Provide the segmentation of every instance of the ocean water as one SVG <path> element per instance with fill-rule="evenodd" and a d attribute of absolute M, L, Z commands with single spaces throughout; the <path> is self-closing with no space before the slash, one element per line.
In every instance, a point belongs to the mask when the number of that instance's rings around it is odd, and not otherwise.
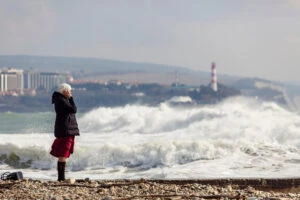
<path fill-rule="evenodd" d="M 299 114 L 284 109 L 272 102 L 264 102 L 243 98 L 232 98 L 215 105 L 203 106 L 170 106 L 167 102 L 155 107 L 136 105 L 130 105 L 115 108 L 101 107 L 86 113 L 78 113 L 77 117 L 81 135 L 75 139 L 75 152 L 67 161 L 66 177 L 98 179 L 136 179 L 140 178 L 155 179 L 189 179 L 222 178 L 243 178 L 300 177 L 300 118 Z M 45 113 L 0 113 L 0 174 L 7 172 L 22 171 L 25 178 L 57 180 L 56 164 L 57 160 L 48 153 L 54 139 L 53 130 L 55 115 L 54 111 Z"/>

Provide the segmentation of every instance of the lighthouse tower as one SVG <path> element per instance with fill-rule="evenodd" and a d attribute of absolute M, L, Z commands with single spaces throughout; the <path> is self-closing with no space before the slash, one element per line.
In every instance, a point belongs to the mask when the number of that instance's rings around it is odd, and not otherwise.
<path fill-rule="evenodd" d="M 215 63 L 212 63 L 211 70 L 211 86 L 212 90 L 216 92 L 218 91 L 217 84 L 217 76 L 216 67 Z"/>

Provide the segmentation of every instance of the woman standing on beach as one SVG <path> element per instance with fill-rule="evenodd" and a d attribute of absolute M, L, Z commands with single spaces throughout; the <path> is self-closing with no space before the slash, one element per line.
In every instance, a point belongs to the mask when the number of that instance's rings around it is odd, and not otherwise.
<path fill-rule="evenodd" d="M 66 83 L 58 85 L 58 90 L 53 93 L 52 98 L 52 104 L 54 104 L 56 115 L 55 125 L 54 130 L 54 134 L 56 138 L 52 144 L 52 148 L 50 154 L 58 158 L 57 166 L 58 174 L 58 181 L 62 181 L 65 180 L 65 171 L 66 161 L 73 152 L 74 150 L 74 142 L 75 136 L 79 135 L 79 131 L 77 122 L 75 114 L 77 112 L 77 108 L 73 99 L 70 85 Z"/>

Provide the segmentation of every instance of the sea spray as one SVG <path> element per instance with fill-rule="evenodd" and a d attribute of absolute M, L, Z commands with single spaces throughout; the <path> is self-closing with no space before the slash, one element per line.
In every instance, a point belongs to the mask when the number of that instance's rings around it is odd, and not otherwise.
<path fill-rule="evenodd" d="M 226 100 L 216 105 L 198 106 L 171 106 L 167 102 L 155 107 L 136 105 L 112 108 L 102 107 L 95 109 L 80 116 L 78 120 L 81 136 L 75 138 L 75 152 L 68 161 L 68 170 L 77 176 L 81 177 L 81 172 L 95 178 L 134 178 L 145 177 L 178 178 L 223 177 L 255 177 L 259 176 L 270 177 L 274 176 L 283 177 L 289 177 L 299 174 L 300 156 L 300 115 L 284 109 L 272 102 L 260 102 L 252 99 L 240 98 Z M 31 129 L 31 135 L 27 132 L 15 134 L 7 133 L 1 135 L 0 148 L 1 156 L 8 158 L 12 153 L 19 158 L 19 164 L 11 164 L 4 159 L 0 160 L 3 169 L 20 167 L 22 162 L 30 165 L 26 172 L 31 173 L 30 169 L 35 170 L 43 170 L 49 177 L 54 174 L 56 159 L 49 155 L 50 147 L 54 137 L 52 131 L 46 132 Z M 39 124 L 49 123 L 49 119 L 40 118 Z"/>

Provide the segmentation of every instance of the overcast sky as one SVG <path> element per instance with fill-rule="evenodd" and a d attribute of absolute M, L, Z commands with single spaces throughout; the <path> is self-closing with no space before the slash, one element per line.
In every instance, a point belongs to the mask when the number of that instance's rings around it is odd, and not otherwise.
<path fill-rule="evenodd" d="M 210 71 L 211 62 L 216 62 L 218 72 L 233 75 L 267 78 L 271 80 L 298 81 L 300 74 L 300 0 L 0 0 L 0 54 L 20 54 L 101 58 L 175 65 L 202 71 Z"/>

